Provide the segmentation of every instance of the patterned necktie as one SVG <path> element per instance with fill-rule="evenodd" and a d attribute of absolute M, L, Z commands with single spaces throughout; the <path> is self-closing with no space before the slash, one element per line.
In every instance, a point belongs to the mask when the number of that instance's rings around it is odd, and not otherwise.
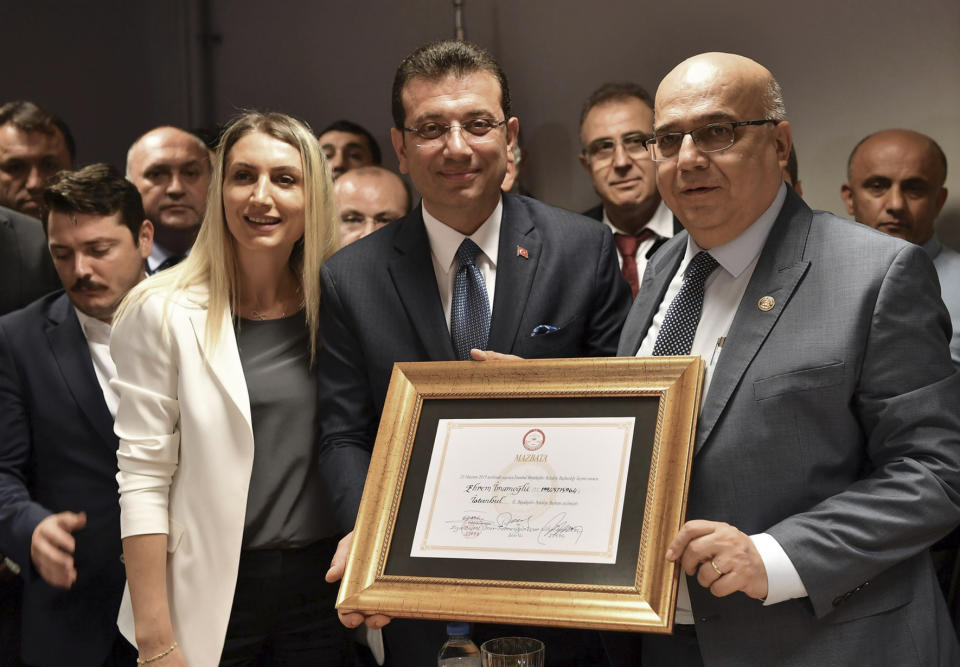
<path fill-rule="evenodd" d="M 705 281 L 719 264 L 707 251 L 700 251 L 691 261 L 686 270 L 683 284 L 667 311 L 657 337 L 653 352 L 653 356 L 670 355 L 686 355 L 690 353 L 702 311 Z"/>
<path fill-rule="evenodd" d="M 490 320 L 490 307 L 484 279 L 474 260 L 481 249 L 470 239 L 465 238 L 456 253 L 459 263 L 454 282 L 450 321 L 451 334 L 457 358 L 461 360 L 469 360 L 471 348 L 486 349 L 489 334 Z"/>
<path fill-rule="evenodd" d="M 645 228 L 635 236 L 623 234 L 618 232 L 614 234 L 615 242 L 622 259 L 621 272 L 631 288 L 633 298 L 636 298 L 639 288 L 640 278 L 636 261 L 636 255 L 639 245 L 648 238 L 655 236 L 654 232 Z"/>

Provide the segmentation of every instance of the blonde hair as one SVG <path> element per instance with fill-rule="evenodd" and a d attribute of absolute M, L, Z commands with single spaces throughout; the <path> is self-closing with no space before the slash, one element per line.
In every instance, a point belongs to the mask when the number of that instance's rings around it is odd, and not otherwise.
<path fill-rule="evenodd" d="M 232 148 L 243 136 L 255 132 L 267 134 L 296 148 L 301 156 L 304 175 L 304 237 L 295 245 L 290 257 L 290 267 L 300 280 L 306 321 L 310 336 L 310 360 L 314 362 L 318 342 L 321 265 L 339 248 L 339 231 L 332 192 L 332 181 L 325 157 L 310 127 L 304 122 L 282 113 L 247 111 L 234 119 L 224 131 L 219 141 L 202 224 L 195 243 L 188 257 L 175 267 L 155 274 L 136 287 L 124 300 L 117 312 L 117 319 L 122 318 L 130 307 L 156 292 L 165 294 L 168 300 L 177 292 L 199 284 L 207 284 L 209 289 L 208 314 L 205 333 L 205 342 L 212 347 L 220 338 L 224 313 L 236 312 L 238 303 L 238 270 L 235 241 L 227 227 L 223 206 L 223 187 L 226 158 Z"/>

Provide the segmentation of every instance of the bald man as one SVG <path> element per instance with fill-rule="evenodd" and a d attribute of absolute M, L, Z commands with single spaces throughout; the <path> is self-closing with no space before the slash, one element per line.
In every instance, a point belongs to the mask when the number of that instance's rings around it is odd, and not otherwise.
<path fill-rule="evenodd" d="M 345 246 L 408 214 L 411 206 L 409 194 L 402 180 L 394 173 L 377 165 L 348 170 L 335 181 L 334 190 L 340 216 L 341 244 Z"/>
<path fill-rule="evenodd" d="M 951 317 L 953 329 L 951 355 L 954 363 L 960 366 L 960 254 L 942 245 L 934 234 L 934 224 L 947 198 L 947 190 L 944 186 L 947 169 L 946 156 L 938 144 L 926 135 L 906 129 L 889 129 L 871 134 L 859 142 L 848 159 L 848 180 L 842 187 L 842 196 L 848 212 L 859 222 L 922 247 L 933 261 L 939 275 L 941 295 Z"/>
<path fill-rule="evenodd" d="M 196 238 L 204 213 L 207 192 L 211 175 L 210 153 L 203 141 L 195 135 L 175 127 L 165 126 L 150 130 L 135 141 L 127 153 L 126 177 L 135 184 L 141 195 L 146 216 L 153 224 L 155 232 L 153 250 L 147 261 L 147 270 L 150 274 L 178 263 L 188 252 Z"/>
<path fill-rule="evenodd" d="M 622 355 L 695 354 L 705 361 L 705 380 L 697 427 L 685 522 L 664 555 L 683 569 L 673 636 L 644 635 L 641 641 L 643 665 L 960 665 L 960 652 L 927 549 L 960 521 L 960 376 L 949 361 L 950 322 L 937 294 L 936 273 L 928 256 L 918 247 L 845 222 L 829 213 L 811 211 L 782 178 L 793 140 L 779 86 L 769 71 L 747 57 L 709 52 L 681 62 L 660 84 L 654 104 L 654 137 L 648 142 L 662 198 L 685 226 L 648 264 L 641 290 L 624 325 L 618 351 Z"/>

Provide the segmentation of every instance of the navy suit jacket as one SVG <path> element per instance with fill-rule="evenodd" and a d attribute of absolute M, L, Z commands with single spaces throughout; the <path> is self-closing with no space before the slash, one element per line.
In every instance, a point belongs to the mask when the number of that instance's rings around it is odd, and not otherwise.
<path fill-rule="evenodd" d="M 318 361 L 319 411 L 322 459 L 343 531 L 352 530 L 372 449 L 394 362 L 411 361 L 453 361 L 456 357 L 443 311 L 420 206 L 405 217 L 337 252 L 324 266 L 321 318 L 322 343 Z M 497 272 L 488 346 L 490 350 L 532 358 L 613 356 L 631 294 L 618 271 L 615 246 L 610 232 L 583 217 L 527 198 L 504 194 Z M 550 334 L 530 336 L 534 328 L 544 323 L 558 328 Z"/>
<path fill-rule="evenodd" d="M 923 249 L 809 207 L 788 187 L 787 198 L 765 244 L 720 353 L 698 418 L 687 518 L 726 522 L 749 534 L 767 532 L 780 543 L 801 577 L 809 596 L 767 606 L 740 593 L 719 599 L 688 577 L 699 645 L 706 665 L 960 665 L 960 653 L 926 548 L 960 522 L 960 374 L 953 369 L 948 350 L 950 323 L 937 291 L 935 269 Z M 668 242 L 647 267 L 637 299 L 623 328 L 619 354 L 635 355 L 685 252 L 688 235 L 684 233 Z M 775 305 L 766 311 L 756 305 L 762 297 L 772 297 Z"/>
<path fill-rule="evenodd" d="M 117 635 L 116 622 L 124 581 L 120 539 L 116 452 L 118 442 L 76 313 L 65 292 L 51 293 L 19 311 L 0 317 L 0 550 L 19 564 L 25 581 L 22 621 L 22 652 L 25 662 L 35 665 L 103 665 Z M 68 510 L 87 513 L 87 526 L 74 534 L 76 545 L 74 556 L 78 577 L 70 591 L 49 586 L 33 567 L 30 555 L 31 536 L 38 523 L 50 514 Z"/>
<path fill-rule="evenodd" d="M 323 267 L 322 344 L 318 360 L 320 461 L 343 531 L 353 530 L 370 456 L 394 363 L 405 361 L 454 361 L 456 357 L 443 311 L 420 207 L 406 217 L 340 250 Z M 532 358 L 612 356 L 630 301 L 629 288 L 619 272 L 614 242 L 609 230 L 584 217 L 527 198 L 504 194 L 496 279 L 488 346 L 490 350 Z M 431 664 L 444 638 L 443 623 L 398 619 L 385 629 L 390 666 Z M 594 647 L 592 634 L 568 630 L 474 626 L 475 638 L 522 632 L 543 638 L 554 651 L 576 660 Z M 532 330 L 542 324 L 558 327 L 553 333 L 531 336 Z"/>
<path fill-rule="evenodd" d="M 60 283 L 52 263 L 41 223 L 37 220 L 4 207 L 0 207 L 0 315 L 22 307 L 43 295 L 60 288 Z"/>

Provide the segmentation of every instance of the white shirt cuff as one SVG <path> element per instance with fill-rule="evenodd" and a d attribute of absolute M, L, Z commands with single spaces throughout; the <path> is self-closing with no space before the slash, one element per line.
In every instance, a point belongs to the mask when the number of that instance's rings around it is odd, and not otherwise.
<path fill-rule="evenodd" d="M 790 599 L 808 597 L 806 589 L 789 557 L 776 539 L 767 533 L 749 536 L 759 553 L 766 571 L 768 583 L 768 593 L 763 606 L 775 604 Z"/>

